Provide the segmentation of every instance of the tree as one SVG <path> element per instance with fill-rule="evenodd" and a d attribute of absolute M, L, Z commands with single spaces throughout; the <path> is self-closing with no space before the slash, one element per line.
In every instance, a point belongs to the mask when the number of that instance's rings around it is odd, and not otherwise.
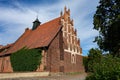
<path fill-rule="evenodd" d="M 100 63 L 102 55 L 102 53 L 99 49 L 95 48 L 96 49 L 93 48 L 89 50 L 88 59 L 88 70 L 89 72 L 93 72 L 94 68 L 92 67 L 98 63 Z"/>
<path fill-rule="evenodd" d="M 84 63 L 83 61 L 86 70 L 88 70 L 86 71 L 90 73 L 89 74 L 86 78 L 86 80 L 120 80 L 120 58 L 118 57 L 114 57 L 110 54 L 106 54 L 102 55 L 102 51 L 96 48 L 95 49 L 93 48 L 89 50 L 89 52 L 88 57 L 84 57 Z"/>
<path fill-rule="evenodd" d="M 93 73 L 91 73 L 88 77 L 87 75 L 86 80 L 120 80 L 120 58 L 116 57 L 114 57 L 111 55 L 106 55 L 102 57 L 99 63 L 94 64 L 92 67 L 93 67 Z"/>
<path fill-rule="evenodd" d="M 100 2 L 100 4 L 97 8 L 96 13 L 94 15 L 94 29 L 98 30 L 99 31 L 99 35 L 97 37 L 96 35 L 95 41 L 95 43 L 96 41 L 98 45 L 101 50 L 105 51 L 109 51 L 111 53 L 115 53 L 112 55 L 116 56 L 120 56 L 120 0 L 100 0 L 99 4 Z"/>
<path fill-rule="evenodd" d="M 93 66 L 97 64 L 95 63 L 100 63 L 102 57 L 102 53 L 99 49 L 95 48 L 96 49 L 93 48 L 89 50 L 89 52 L 88 57 L 84 57 L 83 60 L 83 62 L 85 69 L 86 72 L 93 72 L 93 68 L 94 70 Z"/>

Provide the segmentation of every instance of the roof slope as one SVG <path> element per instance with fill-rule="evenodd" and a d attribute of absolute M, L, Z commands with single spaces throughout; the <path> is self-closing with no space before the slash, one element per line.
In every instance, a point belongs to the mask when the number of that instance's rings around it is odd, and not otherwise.
<path fill-rule="evenodd" d="M 6 45 L 1 47 L 0 50 L 0 56 L 5 54 L 7 51 L 14 43 L 10 43 L 12 44 L 8 44 Z"/>
<path fill-rule="evenodd" d="M 60 30 L 62 26 L 61 26 L 60 22 L 60 18 L 61 17 L 57 18 L 41 25 L 37 28 L 38 29 L 32 30 L 26 29 L 22 36 L 17 40 L 14 44 L 5 54 L 13 53 L 14 52 L 24 47 L 26 47 L 30 49 L 32 48 L 36 48 L 48 46 L 52 40 Z"/>

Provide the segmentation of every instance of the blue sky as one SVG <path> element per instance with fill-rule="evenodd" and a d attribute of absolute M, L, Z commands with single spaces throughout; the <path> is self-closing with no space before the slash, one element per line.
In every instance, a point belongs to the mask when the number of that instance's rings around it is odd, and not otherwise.
<path fill-rule="evenodd" d="M 87 55 L 89 49 L 97 47 L 96 43 L 93 43 L 94 37 L 99 34 L 98 33 L 97 31 L 93 30 L 93 16 L 96 10 L 96 6 L 98 5 L 99 1 L 100 0 L 0 0 L 0 45 L 4 45 L 15 42 L 25 30 L 26 27 L 32 28 L 32 23 L 36 18 L 37 14 L 39 19 L 42 23 L 43 23 L 60 16 L 60 12 L 64 10 L 64 6 L 65 6 L 71 10 L 71 17 L 74 21 L 74 26 L 77 30 L 78 38 L 80 38 L 81 44 L 81 46 L 83 50 L 83 55 Z"/>

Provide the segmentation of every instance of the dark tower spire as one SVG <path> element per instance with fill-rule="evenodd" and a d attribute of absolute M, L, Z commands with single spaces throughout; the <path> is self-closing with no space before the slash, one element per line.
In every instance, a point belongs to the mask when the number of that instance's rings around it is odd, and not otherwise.
<path fill-rule="evenodd" d="M 36 29 L 41 23 L 38 18 L 38 16 L 35 21 L 34 20 L 32 30 Z"/>

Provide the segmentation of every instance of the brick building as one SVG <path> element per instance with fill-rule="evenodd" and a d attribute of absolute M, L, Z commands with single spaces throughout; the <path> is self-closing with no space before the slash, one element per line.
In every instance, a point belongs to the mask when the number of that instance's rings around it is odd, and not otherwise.
<path fill-rule="evenodd" d="M 38 19 L 36 19 L 33 23 L 33 27 L 32 29 L 26 28 L 25 31 L 17 41 L 13 44 L 6 46 L 8 47 L 2 48 L 0 50 L 0 72 L 13 72 L 10 61 L 10 55 L 14 52 L 26 46 L 26 47 L 30 49 L 34 48 L 38 48 L 42 49 L 42 53 L 43 57 L 42 58 L 42 62 L 36 71 L 42 71 L 59 72 L 84 72 L 84 68 L 82 62 L 82 49 L 80 46 L 80 41 L 77 37 L 77 30 L 75 29 L 74 28 L 73 20 L 71 20 L 70 15 L 70 9 L 67 10 L 66 6 L 64 9 L 64 13 L 61 12 L 60 15 L 61 16 L 57 18 L 47 22 L 43 24 L 42 25 Z"/>

